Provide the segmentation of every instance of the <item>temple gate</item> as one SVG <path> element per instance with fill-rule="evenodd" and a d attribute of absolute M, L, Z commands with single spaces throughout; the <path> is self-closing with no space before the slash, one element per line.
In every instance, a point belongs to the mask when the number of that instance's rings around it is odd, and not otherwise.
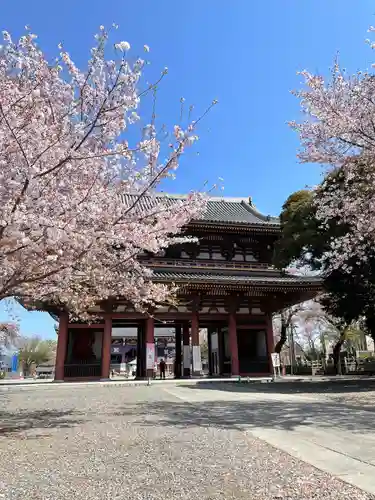
<path fill-rule="evenodd" d="M 144 264 L 153 270 L 153 281 L 160 283 L 173 283 L 179 286 L 178 300 L 175 306 L 161 304 L 147 315 L 140 314 L 129 304 L 121 299 L 101 303 L 91 312 L 103 319 L 93 324 L 69 323 L 67 312 L 49 308 L 51 314 L 59 318 L 59 328 L 56 364 L 56 380 L 67 380 L 87 378 L 109 379 L 113 331 L 123 328 L 132 328 L 134 332 L 133 341 L 137 359 L 137 376 L 143 378 L 151 375 L 151 359 L 155 354 L 155 339 L 159 327 L 171 328 L 175 344 L 175 356 L 174 371 L 176 377 L 200 376 L 202 372 L 199 333 L 202 328 L 207 329 L 208 355 L 208 368 L 210 376 L 267 375 L 272 371 L 270 355 L 273 351 L 274 345 L 272 326 L 272 314 L 283 308 L 314 297 L 321 290 L 321 280 L 315 277 L 300 277 L 281 272 L 272 266 L 273 249 L 280 232 L 279 220 L 259 213 L 248 199 L 210 198 L 204 218 L 190 222 L 185 233 L 197 237 L 198 242 L 168 248 L 160 255 L 144 253 L 140 258 Z M 167 202 L 171 202 L 179 197 L 169 197 Z"/>

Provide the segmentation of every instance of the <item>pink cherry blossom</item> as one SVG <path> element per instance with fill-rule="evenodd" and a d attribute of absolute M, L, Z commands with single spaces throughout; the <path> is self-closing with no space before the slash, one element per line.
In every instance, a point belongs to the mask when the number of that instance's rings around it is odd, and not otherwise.
<path fill-rule="evenodd" d="M 174 135 L 172 145 L 163 159 L 155 123 L 150 124 L 138 144 L 129 145 L 126 139 L 128 127 L 137 122 L 141 97 L 154 90 L 153 84 L 142 92 L 140 81 L 144 62 L 139 59 L 132 63 L 127 58 L 128 42 L 120 42 L 120 51 L 116 51 L 112 59 L 104 58 L 109 34 L 101 27 L 86 70 L 81 71 L 61 44 L 59 57 L 51 64 L 36 43 L 34 34 L 28 33 L 13 43 L 9 32 L 3 32 L 4 42 L 0 52 L 0 201 L 0 300 L 14 295 L 31 304 L 47 301 L 67 307 L 73 314 L 82 315 L 87 308 L 99 300 L 120 296 L 130 300 L 140 309 L 164 300 L 174 291 L 164 285 L 150 283 L 151 274 L 137 258 L 142 251 L 156 252 L 181 239 L 177 235 L 190 219 L 200 215 L 205 205 L 205 196 L 196 192 L 172 205 L 167 198 L 155 198 L 155 186 L 174 171 L 183 152 L 196 139 L 195 126 L 190 126 Z M 141 203 L 144 196 L 150 196 L 153 203 Z M 135 196 L 130 203 L 125 195 L 130 193 Z"/>
<path fill-rule="evenodd" d="M 6 323 L 0 322 L 0 351 L 2 347 L 9 348 L 14 347 L 19 339 L 19 331 L 17 323 Z"/>
<path fill-rule="evenodd" d="M 335 268 L 350 271 L 347 261 L 355 256 L 359 262 L 366 258 L 369 248 L 373 249 L 375 241 L 375 75 L 368 71 L 359 71 L 349 77 L 336 59 L 328 81 L 319 75 L 315 75 L 306 71 L 301 71 L 306 87 L 294 93 L 300 100 L 302 113 L 307 117 L 303 122 L 291 122 L 291 126 L 298 132 L 301 142 L 301 149 L 298 156 L 302 162 L 321 164 L 325 169 L 325 173 L 339 171 L 343 172 L 341 181 L 331 183 L 330 187 L 316 196 L 317 215 L 324 227 L 331 219 L 352 229 L 347 234 L 332 241 L 330 250 L 326 253 L 325 257 L 330 269 Z M 373 47 L 372 42 L 367 39 L 366 43 Z"/>

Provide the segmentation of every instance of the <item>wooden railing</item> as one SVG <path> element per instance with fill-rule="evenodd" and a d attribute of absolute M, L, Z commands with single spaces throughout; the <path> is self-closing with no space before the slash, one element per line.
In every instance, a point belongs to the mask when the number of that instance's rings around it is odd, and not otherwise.
<path fill-rule="evenodd" d="M 289 363 L 285 363 L 287 374 L 304 375 L 329 375 L 336 374 L 336 368 L 333 359 L 325 360 L 313 360 L 315 361 L 298 360 L 291 368 Z M 352 357 L 345 357 L 340 359 L 341 367 L 341 374 L 365 374 L 370 375 L 375 374 L 375 361 L 359 359 Z"/>
<path fill-rule="evenodd" d="M 162 267 L 184 268 L 217 269 L 246 270 L 260 270 L 275 271 L 275 268 L 269 264 L 265 263 L 254 262 L 224 261 L 203 260 L 177 259 L 165 259 L 161 260 L 151 259 L 145 259 L 143 262 L 148 266 L 153 268 Z"/>
<path fill-rule="evenodd" d="M 64 364 L 64 378 L 78 378 L 101 377 L 101 363 L 89 364 L 80 363 L 76 364 Z"/>

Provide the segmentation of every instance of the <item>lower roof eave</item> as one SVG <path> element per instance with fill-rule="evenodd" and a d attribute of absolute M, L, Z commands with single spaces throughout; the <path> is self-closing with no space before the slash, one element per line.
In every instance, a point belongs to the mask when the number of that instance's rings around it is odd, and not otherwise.
<path fill-rule="evenodd" d="M 175 285 L 181 288 L 212 288 L 239 289 L 249 289 L 262 291 L 279 292 L 297 292 L 299 291 L 304 292 L 319 293 L 323 291 L 323 287 L 322 284 L 302 284 L 298 283 L 290 284 L 282 284 L 274 285 L 267 283 L 250 283 L 236 282 L 234 279 L 229 282 L 201 281 L 182 281 L 176 280 L 172 282 L 168 280 L 157 279 L 153 282 L 164 284 Z"/>

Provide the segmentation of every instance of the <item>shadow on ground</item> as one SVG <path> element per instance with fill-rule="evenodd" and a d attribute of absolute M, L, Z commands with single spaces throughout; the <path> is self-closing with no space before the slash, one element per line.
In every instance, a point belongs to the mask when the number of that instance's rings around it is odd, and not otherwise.
<path fill-rule="evenodd" d="M 230 392 L 274 393 L 281 394 L 297 394 L 322 393 L 343 394 L 353 392 L 359 393 L 375 391 L 375 379 L 349 380 L 341 381 L 339 379 L 325 382 L 313 381 L 303 382 L 295 381 L 269 382 L 265 383 L 259 382 L 235 382 L 237 381 L 223 383 L 217 382 L 204 382 L 183 386 L 192 389 L 215 390 Z"/>
<path fill-rule="evenodd" d="M 152 402 L 145 404 L 137 404 L 121 409 L 116 415 L 133 420 L 137 425 L 156 426 L 172 426 L 184 429 L 191 427 L 212 427 L 222 429 L 243 430 L 257 427 L 287 430 L 292 431 L 298 426 L 342 429 L 355 433 L 373 433 L 375 428 L 374 421 L 374 411 L 353 406 L 323 402 L 241 401 L 231 401 L 179 402 Z"/>
<path fill-rule="evenodd" d="M 36 430 L 36 429 L 67 428 L 74 426 L 82 422 L 72 416 L 76 413 L 72 411 L 38 410 L 29 412 L 23 411 L 22 412 L 18 411 L 13 412 L 9 411 L 0 411 L 0 437 L 23 432 L 31 429 Z"/>

